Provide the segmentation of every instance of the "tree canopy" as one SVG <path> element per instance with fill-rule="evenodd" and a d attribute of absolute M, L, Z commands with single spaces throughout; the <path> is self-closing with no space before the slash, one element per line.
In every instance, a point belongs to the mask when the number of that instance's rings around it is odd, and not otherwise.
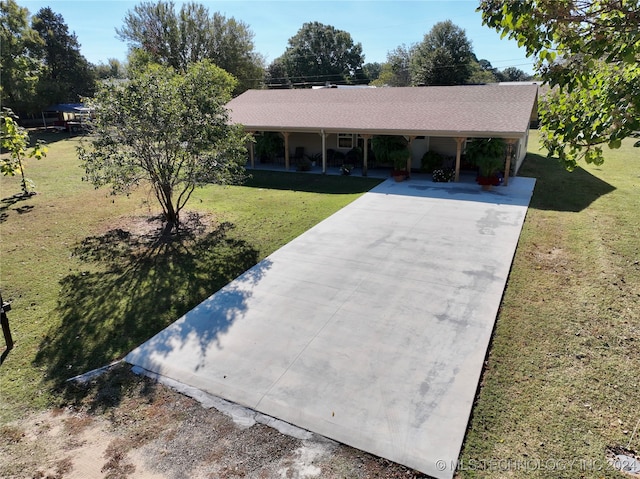
<path fill-rule="evenodd" d="M 33 28 L 44 41 L 40 53 L 44 67 L 37 86 L 40 104 L 53 103 L 78 102 L 82 97 L 91 96 L 95 90 L 95 80 L 92 67 L 80 52 L 80 45 L 74 33 L 69 33 L 68 28 L 62 16 L 53 12 L 50 7 L 39 9 L 32 21 Z"/>
<path fill-rule="evenodd" d="M 410 68 L 412 55 L 416 46 L 409 47 L 403 44 L 387 53 L 387 62 L 383 67 L 376 84 L 380 86 L 386 85 L 396 87 L 411 86 L 411 75 Z"/>
<path fill-rule="evenodd" d="M 377 62 L 373 62 L 371 63 L 365 63 L 362 68 L 362 70 L 369 82 L 376 81 L 374 80 L 378 79 L 382 71 L 383 65 Z"/>
<path fill-rule="evenodd" d="M 122 79 L 126 78 L 127 74 L 127 69 L 126 65 L 119 60 L 114 58 L 109 58 L 106 63 L 101 63 L 95 66 L 94 67 L 94 73 L 97 79 L 103 80 L 106 79 Z"/>
<path fill-rule="evenodd" d="M 283 66 L 287 79 L 294 84 L 301 83 L 306 84 L 310 83 L 323 84 L 327 82 L 338 83 L 357 83 L 362 74 L 364 59 L 361 43 L 355 43 L 349 33 L 329 25 L 325 25 L 319 22 L 304 23 L 296 34 L 288 40 L 288 46 L 282 56 L 273 62 L 279 63 Z"/>
<path fill-rule="evenodd" d="M 472 72 L 471 76 L 468 81 L 471 84 L 500 82 L 516 82 L 529 81 L 533 79 L 533 77 L 517 67 L 507 67 L 501 71 L 496 68 L 494 68 L 488 60 L 484 59 L 476 60 L 474 54 L 474 59 L 471 64 Z"/>
<path fill-rule="evenodd" d="M 32 109 L 36 90 L 42 67 L 39 54 L 41 48 L 44 44 L 42 39 L 29 23 L 29 13 L 27 9 L 21 7 L 13 0 L 7 0 L 0 3 L 0 64 L 2 71 L 0 78 L 0 103 L 4 106 L 8 106 L 18 112 L 28 111 Z"/>
<path fill-rule="evenodd" d="M 116 30 L 118 36 L 129 44 L 133 50 L 141 50 L 146 54 L 149 61 L 169 66 L 178 71 L 185 72 L 190 64 L 206 59 L 235 76 L 238 81 L 235 93 L 240 93 L 249 88 L 256 88 L 261 84 L 263 75 L 263 58 L 254 51 L 253 34 L 246 24 L 233 18 L 228 18 L 217 12 L 210 14 L 208 8 L 201 4 L 193 2 L 184 3 L 178 12 L 173 2 L 160 0 L 156 3 L 144 2 L 137 5 L 126 14 L 123 27 Z M 138 62 L 143 57 L 137 56 Z"/>
<path fill-rule="evenodd" d="M 43 8 L 29 21 L 28 9 L 19 7 L 14 0 L 0 2 L 0 46 L 0 51 L 2 72 L 1 79 L 1 103 L 21 114 L 31 114 L 41 111 L 42 107 L 52 103 L 69 102 L 77 102 L 84 96 L 93 94 L 95 82 L 92 67 L 80 52 L 80 46 L 75 35 L 69 31 L 62 16 L 53 12 L 50 8 Z"/>
<path fill-rule="evenodd" d="M 640 13 L 640 0 L 524 0 L 513 1 L 483 0 L 480 5 L 484 23 L 524 46 L 528 54 L 535 57 L 537 74 L 553 88 L 540 103 L 540 112 L 543 143 L 551 156 L 557 156 L 568 169 L 573 169 L 582 158 L 588 163 L 600 164 L 604 161 L 602 144 L 617 149 L 623 139 L 640 130 Z"/>
<path fill-rule="evenodd" d="M 180 223 L 180 212 L 189 200 L 194 189 L 209 183 L 230 184 L 243 178 L 243 166 L 246 159 L 245 143 L 248 139 L 240 126 L 230 124 L 226 105 L 235 86 L 235 79 L 225 71 L 206 60 L 190 64 L 184 73 L 177 73 L 172 68 L 152 64 L 143 69 L 134 70 L 128 81 L 122 84 L 104 84 L 95 97 L 94 107 L 96 114 L 93 134 L 78 148 L 86 173 L 86 178 L 96 186 L 110 185 L 114 193 L 125 192 L 144 182 L 150 185 L 163 211 L 167 232 L 177 229 Z"/>
<path fill-rule="evenodd" d="M 464 30 L 447 20 L 434 25 L 430 32 L 426 34 L 422 42 L 416 45 L 411 56 L 411 80 L 414 85 L 458 85 L 466 83 L 470 77 L 472 72 L 471 65 L 473 54 L 471 43 L 467 38 Z"/>

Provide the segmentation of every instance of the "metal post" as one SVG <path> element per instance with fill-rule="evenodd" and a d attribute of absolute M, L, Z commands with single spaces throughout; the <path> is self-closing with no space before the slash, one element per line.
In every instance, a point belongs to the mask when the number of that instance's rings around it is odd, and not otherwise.
<path fill-rule="evenodd" d="M 14 345 L 10 330 L 8 319 L 6 313 L 8 311 L 11 309 L 10 303 L 4 303 L 0 294 L 0 302 L 1 306 L 0 313 L 0 321 L 2 328 L 7 348 L 7 351 L 11 350 Z"/>

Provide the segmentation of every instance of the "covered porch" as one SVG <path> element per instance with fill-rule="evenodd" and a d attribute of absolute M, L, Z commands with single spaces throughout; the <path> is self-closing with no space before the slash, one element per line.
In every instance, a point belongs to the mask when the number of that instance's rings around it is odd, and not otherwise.
<path fill-rule="evenodd" d="M 269 132 L 279 134 L 284 144 L 280 166 L 287 170 L 292 169 L 302 152 L 317 156 L 316 167 L 325 174 L 338 165 L 331 161 L 329 153 L 333 150 L 345 150 L 362 145 L 361 175 L 368 176 L 373 169 L 370 146 L 372 138 L 379 135 L 397 135 L 406 138 L 412 153 L 407 162 L 407 170 L 411 175 L 420 169 L 419 159 L 425 151 L 435 151 L 451 158 L 451 166 L 455 171 L 455 181 L 460 181 L 463 172 L 462 163 L 467 140 L 484 138 L 501 138 L 507 145 L 504 166 L 504 185 L 508 184 L 510 175 L 516 173 L 526 153 L 530 120 L 535 113 L 537 98 L 537 85 L 504 86 L 498 85 L 476 85 L 472 86 L 300 90 L 249 90 L 227 104 L 233 123 L 242 124 L 247 132 L 253 135 Z M 249 144 L 249 167 L 256 168 L 259 162 L 252 144 Z"/>
<path fill-rule="evenodd" d="M 288 171 L 297 170 L 298 155 L 311 151 L 310 157 L 319 157 L 320 161 L 316 160 L 304 171 L 318 173 L 339 175 L 344 174 L 341 167 L 343 164 L 352 166 L 350 174 L 382 178 L 390 176 L 391 168 L 371 161 L 371 139 L 376 135 L 355 133 L 351 135 L 356 139 L 352 143 L 362 150 L 362 158 L 357 161 L 350 161 L 346 154 L 336 150 L 343 157 L 337 161 L 330 153 L 336 153 L 335 146 L 328 142 L 328 138 L 336 137 L 336 133 L 329 133 L 322 131 L 315 135 L 306 134 L 307 140 L 295 141 L 302 136 L 293 132 L 277 132 L 282 136 L 284 143 L 283 153 L 271 162 L 263 163 L 257 158 L 254 142 L 248 143 L 249 160 L 246 166 L 252 169 L 266 169 Z M 462 157 L 466 142 L 474 138 L 461 137 L 447 138 L 436 138 L 439 144 L 455 143 L 454 151 L 441 146 L 440 151 L 434 150 L 446 157 L 450 158 L 455 173 L 454 182 L 460 181 L 463 174 L 468 180 L 471 176 L 469 172 L 462 169 Z M 407 162 L 406 169 L 410 177 L 416 175 L 423 177 L 430 176 L 420 172 L 420 160 L 422 155 L 431 149 L 427 140 L 427 149 L 415 148 L 416 140 L 424 140 L 425 136 L 412 136 L 399 135 L 405 137 L 412 153 Z M 519 138 L 502 138 L 507 146 L 504 162 L 504 177 L 503 186 L 507 186 L 512 168 L 512 162 L 517 159 L 517 152 L 519 148 Z M 318 145 L 314 145 L 314 141 L 307 139 L 313 136 L 319 136 Z M 261 132 L 249 131 L 254 136 Z"/>
<path fill-rule="evenodd" d="M 292 162 L 287 170 L 283 157 L 276 162 L 268 163 L 262 163 L 254 159 L 254 163 L 247 161 L 245 167 L 250 171 L 267 171 L 287 173 L 296 173 L 314 175 L 343 176 L 344 174 L 339 166 L 328 166 L 323 170 L 322 164 L 318 164 L 305 171 L 297 171 Z M 388 179 L 391 175 L 391 168 L 387 167 L 369 166 L 366 176 L 362 167 L 356 167 L 351 170 L 350 176 L 361 177 L 365 176 L 371 178 L 384 179 Z M 462 170 L 458 178 L 457 182 L 461 184 L 475 184 L 476 174 L 468 170 Z M 432 181 L 432 174 L 418 171 L 411 172 L 411 179 L 418 181 Z"/>

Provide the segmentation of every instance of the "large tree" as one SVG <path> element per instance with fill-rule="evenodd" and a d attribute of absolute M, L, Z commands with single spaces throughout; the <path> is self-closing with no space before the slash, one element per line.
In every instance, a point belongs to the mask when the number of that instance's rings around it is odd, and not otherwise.
<path fill-rule="evenodd" d="M 477 60 L 474 54 L 474 58 L 471 63 L 471 75 L 468 80 L 468 83 L 473 84 L 477 84 L 494 83 L 502 80 L 496 68 L 494 68 L 488 60 L 484 59 Z"/>
<path fill-rule="evenodd" d="M 44 71 L 40 78 L 37 89 L 39 100 L 42 105 L 54 103 L 77 102 L 83 97 L 92 96 L 95 90 L 95 79 L 91 65 L 80 52 L 80 45 L 75 34 L 70 32 L 62 16 L 53 12 L 50 7 L 46 7 L 39 10 L 33 18 L 32 23 L 34 30 L 38 32 L 44 42 L 41 53 L 43 59 Z"/>
<path fill-rule="evenodd" d="M 243 176 L 247 137 L 240 126 L 230 124 L 226 105 L 235 86 L 234 77 L 206 60 L 188 65 L 185 73 L 176 73 L 172 68 L 153 64 L 144 69 L 134 70 L 128 82 L 121 84 L 109 84 L 102 86 L 95 98 L 95 130 L 89 141 L 79 148 L 79 155 L 86 170 L 86 179 L 97 186 L 110 185 L 114 193 L 125 192 L 143 182 L 149 183 L 163 211 L 167 233 L 179 227 L 181 211 L 188 201 L 195 188 L 209 183 L 230 184 L 239 181 Z"/>
<path fill-rule="evenodd" d="M 126 78 L 127 74 L 127 66 L 117 59 L 113 58 L 109 58 L 106 64 L 102 63 L 93 66 L 94 76 L 95 74 L 96 78 L 101 80 L 110 79 L 122 79 Z"/>
<path fill-rule="evenodd" d="M 295 84 L 352 83 L 357 83 L 364 61 L 361 43 L 355 43 L 349 33 L 329 25 L 325 25 L 319 22 L 304 23 L 296 34 L 288 40 L 288 46 L 283 54 L 277 61 L 283 64 L 289 80 Z"/>
<path fill-rule="evenodd" d="M 260 86 L 263 76 L 263 58 L 254 51 L 253 34 L 246 24 L 233 18 L 228 18 L 217 12 L 210 14 L 208 8 L 201 4 L 193 2 L 185 3 L 177 12 L 173 1 L 160 1 L 156 3 L 144 2 L 136 6 L 126 14 L 123 27 L 116 30 L 118 36 L 129 44 L 132 49 L 144 51 L 150 61 L 169 66 L 178 71 L 186 71 L 190 64 L 207 59 L 238 78 L 236 93 Z"/>
<path fill-rule="evenodd" d="M 384 71 L 391 74 L 385 79 L 388 85 L 396 87 L 411 86 L 411 74 L 410 70 L 411 66 L 411 59 L 415 51 L 416 46 L 414 45 L 409 47 L 404 44 L 399 46 L 395 49 L 387 53 L 387 67 Z"/>
<path fill-rule="evenodd" d="M 287 73 L 285 64 L 284 63 L 282 57 L 275 59 L 266 69 L 265 74 L 265 84 L 270 88 L 291 88 L 292 84 Z"/>
<path fill-rule="evenodd" d="M 35 92 L 42 69 L 42 64 L 40 60 L 40 49 L 43 45 L 43 41 L 36 31 L 32 29 L 29 23 L 29 13 L 27 9 L 21 7 L 13 0 L 0 1 L 0 105 L 12 108 L 15 112 L 26 113 L 35 109 Z"/>
<path fill-rule="evenodd" d="M 473 54 L 471 43 L 467 38 L 464 30 L 447 20 L 434 25 L 430 32 L 425 35 L 423 41 L 416 45 L 411 57 L 411 77 L 413 85 L 457 85 L 466 83 L 470 77 L 472 72 L 471 64 L 473 59 Z"/>
<path fill-rule="evenodd" d="M 500 81 L 516 82 L 529 81 L 533 78 L 522 70 L 515 67 L 507 67 L 500 72 Z"/>
<path fill-rule="evenodd" d="M 370 83 L 378 79 L 382 71 L 383 65 L 377 62 L 371 62 L 363 65 L 362 70 L 367 79 Z"/>
<path fill-rule="evenodd" d="M 528 55 L 536 57 L 536 70 L 541 79 L 553 87 L 551 91 L 540 103 L 540 112 L 543 143 L 551 156 L 557 156 L 569 170 L 575 168 L 579 160 L 583 159 L 588 163 L 600 164 L 604 161 L 602 145 L 618 148 L 622 140 L 640 129 L 640 0 L 483 0 L 480 5 L 484 22 L 525 47 Z"/>

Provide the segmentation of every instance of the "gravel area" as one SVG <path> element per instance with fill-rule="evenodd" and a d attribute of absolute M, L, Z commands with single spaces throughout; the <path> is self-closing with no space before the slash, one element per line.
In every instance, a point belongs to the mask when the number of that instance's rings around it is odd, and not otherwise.
<path fill-rule="evenodd" d="M 151 479 L 208 479 L 245 478 L 252 479 L 355 478 L 424 478 L 428 477 L 405 467 L 315 435 L 292 437 L 264 424 L 238 424 L 229 415 L 212 408 L 206 408 L 199 402 L 167 386 L 132 373 L 127 365 L 119 364 L 105 374 L 93 378 L 85 384 L 74 386 L 61 408 L 32 414 L 18 421 L 2 426 L 0 449 L 0 476 L 7 479 L 38 478 L 57 479 L 94 478 L 121 479 L 128 478 Z"/>

